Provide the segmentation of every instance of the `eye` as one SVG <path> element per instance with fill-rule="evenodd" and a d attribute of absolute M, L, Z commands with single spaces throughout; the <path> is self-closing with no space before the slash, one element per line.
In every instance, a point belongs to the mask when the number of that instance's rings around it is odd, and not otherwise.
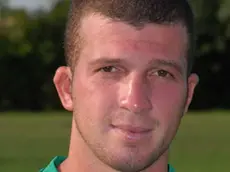
<path fill-rule="evenodd" d="M 156 75 L 160 77 L 173 77 L 172 74 L 165 70 L 159 70 L 155 72 L 154 75 Z"/>
<path fill-rule="evenodd" d="M 169 73 L 167 71 L 163 70 L 159 70 L 158 72 L 157 70 L 157 74 L 161 77 L 166 77 Z"/>
<path fill-rule="evenodd" d="M 115 72 L 118 70 L 113 66 L 105 66 L 107 67 L 103 67 L 98 70 L 104 72 L 110 73 Z"/>

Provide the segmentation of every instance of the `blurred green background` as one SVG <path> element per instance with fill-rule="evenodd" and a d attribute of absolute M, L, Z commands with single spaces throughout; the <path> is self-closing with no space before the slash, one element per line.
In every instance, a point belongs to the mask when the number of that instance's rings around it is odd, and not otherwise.
<path fill-rule="evenodd" d="M 58 66 L 65 64 L 64 59 L 63 41 L 65 25 L 69 4 L 69 0 L 36 1 L 46 3 L 50 8 L 22 8 L 18 6 L 13 6 L 11 1 L 4 0 L 0 0 L 0 172 L 4 172 L 21 171 L 25 172 L 38 171 L 39 168 L 44 167 L 55 155 L 67 155 L 71 122 L 71 114 L 63 111 L 55 89 L 52 80 L 55 71 Z M 196 17 L 197 41 L 196 62 L 193 71 L 199 74 L 200 80 L 189 112 L 185 117 L 171 148 L 170 161 L 178 172 L 229 172 L 230 154 L 230 129 L 229 125 L 230 121 L 230 74 L 229 70 L 230 64 L 230 0 L 194 0 L 190 1 Z M 24 0 L 24 5 L 32 4 L 37 5 L 34 1 Z M 14 0 L 14 2 L 18 2 L 23 0 Z"/>
<path fill-rule="evenodd" d="M 2 113 L 0 117 L 0 135 L 1 139 L 0 144 L 0 172 L 10 172 L 19 171 L 25 172 L 38 171 L 38 169 L 47 165 L 52 158 L 57 155 L 62 155 L 66 156 L 68 152 L 69 140 L 70 135 L 71 117 L 71 113 L 60 112 L 22 113 L 16 112 L 18 113 Z M 229 130 L 230 116 L 228 111 L 208 111 L 204 112 L 188 113 L 184 118 L 178 133 L 171 147 L 170 162 L 176 169 L 177 172 L 229 172 L 230 152 L 230 143 Z"/>

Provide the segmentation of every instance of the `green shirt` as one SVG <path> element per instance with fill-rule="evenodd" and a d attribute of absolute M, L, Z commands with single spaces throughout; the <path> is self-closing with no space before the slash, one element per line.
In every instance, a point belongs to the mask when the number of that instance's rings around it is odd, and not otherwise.
<path fill-rule="evenodd" d="M 58 156 L 56 157 L 49 163 L 47 167 L 40 170 L 39 172 L 58 172 L 57 167 L 67 158 L 62 156 Z M 169 172 L 174 172 L 176 171 L 172 168 L 173 167 L 169 165 Z"/>

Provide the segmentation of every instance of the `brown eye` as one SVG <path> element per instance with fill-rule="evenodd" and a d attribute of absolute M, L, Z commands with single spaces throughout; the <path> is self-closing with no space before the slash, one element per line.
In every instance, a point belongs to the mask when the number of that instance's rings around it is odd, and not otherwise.
<path fill-rule="evenodd" d="M 167 71 L 163 70 L 159 70 L 158 72 L 157 70 L 157 75 L 161 77 L 166 77 L 169 73 Z"/>
<path fill-rule="evenodd" d="M 102 72 L 115 72 L 116 70 L 116 68 L 112 66 L 107 66 L 100 69 Z"/>

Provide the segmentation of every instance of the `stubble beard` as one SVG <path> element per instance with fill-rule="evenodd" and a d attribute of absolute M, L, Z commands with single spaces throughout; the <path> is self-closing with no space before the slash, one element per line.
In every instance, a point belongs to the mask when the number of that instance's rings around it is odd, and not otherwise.
<path fill-rule="evenodd" d="M 122 172 L 138 172 L 142 171 L 146 169 L 158 161 L 161 156 L 168 150 L 173 139 L 176 134 L 177 130 L 179 127 L 180 123 L 180 119 L 177 119 L 178 121 L 175 131 L 175 135 L 171 136 L 170 141 L 169 140 L 165 140 L 165 136 L 160 136 L 160 139 L 158 140 L 157 147 L 152 148 L 151 152 L 149 155 L 145 155 L 145 157 L 137 157 L 140 152 L 137 148 L 132 147 L 128 148 L 130 151 L 129 155 L 128 155 L 124 158 L 123 159 L 119 157 L 119 149 L 117 152 L 116 146 L 117 145 L 113 145 L 109 147 L 105 147 L 108 145 L 103 145 L 103 143 L 97 138 L 90 139 L 83 131 L 83 127 L 78 124 L 82 124 L 82 121 L 80 122 L 77 115 L 78 115 L 76 110 L 73 111 L 75 120 L 76 128 L 79 133 L 79 135 L 87 146 L 89 150 L 93 153 L 94 157 L 101 161 L 104 165 L 109 167 L 108 169 L 114 170 Z M 182 113 L 181 109 L 177 112 L 182 114 L 177 118 L 181 118 L 183 115 L 183 111 Z M 184 109 L 186 103 L 186 99 L 185 97 L 185 101 L 182 105 Z"/>
<path fill-rule="evenodd" d="M 75 117 L 75 120 L 76 128 L 84 142 L 87 146 L 89 150 L 93 153 L 94 157 L 95 158 L 96 158 L 100 161 L 112 171 L 115 170 L 121 172 L 138 172 L 142 171 L 146 169 L 155 163 L 168 149 L 170 144 L 166 145 L 165 144 L 165 140 L 164 142 L 163 136 L 159 143 L 157 143 L 158 147 L 152 148 L 151 152 L 149 155 L 145 155 L 145 157 L 137 156 L 140 155 L 140 150 L 138 150 L 138 147 L 128 147 L 124 149 L 130 149 L 125 151 L 130 153 L 128 154 L 130 155 L 125 155 L 125 158 L 120 158 L 119 155 L 119 151 L 117 151 L 116 145 L 114 145 L 108 148 L 103 145 L 104 144 L 99 141 L 95 141 L 87 139 L 87 136 L 82 132 L 81 128 L 78 124 L 78 121 Z M 113 151 L 116 150 L 115 152 Z"/>

